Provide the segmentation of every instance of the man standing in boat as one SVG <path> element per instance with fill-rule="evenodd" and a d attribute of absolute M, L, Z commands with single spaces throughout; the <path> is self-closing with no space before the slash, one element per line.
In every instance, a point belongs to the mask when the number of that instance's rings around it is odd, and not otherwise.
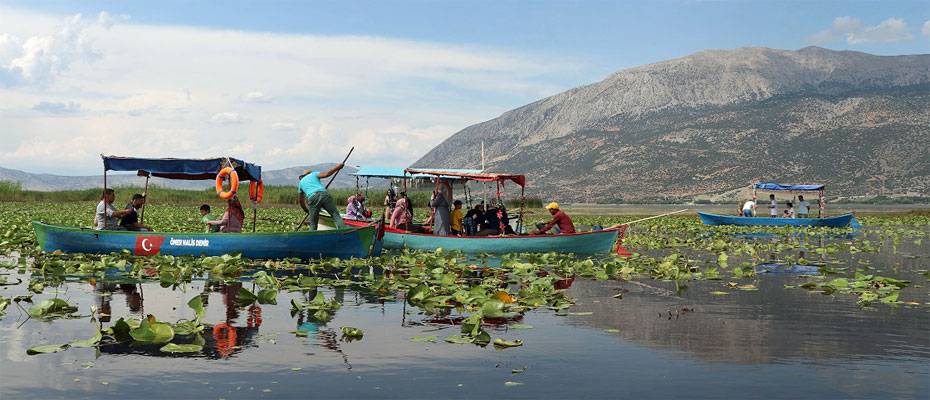
<path fill-rule="evenodd" d="M 321 180 L 331 176 L 344 167 L 344 164 L 340 163 L 331 169 L 322 173 L 308 169 L 299 177 L 298 189 L 302 192 L 308 209 L 308 226 L 311 231 L 317 230 L 320 211 L 325 210 L 329 213 L 332 218 L 337 229 L 345 227 L 338 209 L 331 195 L 329 194 Z"/>
<path fill-rule="evenodd" d="M 797 218 L 809 218 L 809 208 L 810 206 L 808 202 L 804 199 L 803 195 L 798 195 L 798 201 L 799 199 L 797 210 Z"/>
<path fill-rule="evenodd" d="M 771 218 L 775 218 L 779 217 L 778 210 L 777 202 L 774 194 L 770 194 L 769 197 L 770 201 L 769 208 L 770 212 L 770 216 Z"/>
<path fill-rule="evenodd" d="M 560 210 L 560 206 L 555 201 L 546 206 L 547 209 L 554 218 L 546 224 L 543 228 L 533 231 L 532 234 L 543 234 L 549 231 L 553 226 L 558 226 L 560 233 L 575 233 L 576 231 L 571 218 L 564 212 Z"/>

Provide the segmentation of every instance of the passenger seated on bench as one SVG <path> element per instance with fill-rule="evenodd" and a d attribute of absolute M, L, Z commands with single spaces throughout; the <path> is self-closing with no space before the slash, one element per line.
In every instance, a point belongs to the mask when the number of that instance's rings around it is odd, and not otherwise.
<path fill-rule="evenodd" d="M 393 210 L 390 221 L 390 226 L 397 229 L 408 230 L 412 229 L 412 217 L 408 205 L 409 200 L 405 192 L 401 192 Z"/>

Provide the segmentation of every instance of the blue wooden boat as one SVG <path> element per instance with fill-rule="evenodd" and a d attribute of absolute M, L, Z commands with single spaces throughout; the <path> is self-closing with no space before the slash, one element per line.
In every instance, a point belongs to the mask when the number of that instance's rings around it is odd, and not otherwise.
<path fill-rule="evenodd" d="M 729 216 L 701 212 L 697 212 L 701 220 L 706 225 L 726 225 L 749 226 L 788 226 L 811 227 L 833 227 L 838 228 L 850 226 L 855 220 L 853 214 L 849 213 L 833 217 L 817 218 L 787 218 L 753 217 Z"/>
<path fill-rule="evenodd" d="M 363 258 L 380 252 L 380 244 L 376 242 L 376 229 L 373 224 L 335 230 L 321 231 L 237 233 L 195 233 L 116 231 L 57 226 L 34 221 L 33 226 L 40 246 L 44 251 L 51 252 L 59 250 L 66 253 L 87 253 L 106 254 L 128 250 L 134 255 L 215 256 L 226 254 L 240 254 L 246 258 L 265 259 L 299 258 L 304 260 L 335 257 L 340 258 Z"/>

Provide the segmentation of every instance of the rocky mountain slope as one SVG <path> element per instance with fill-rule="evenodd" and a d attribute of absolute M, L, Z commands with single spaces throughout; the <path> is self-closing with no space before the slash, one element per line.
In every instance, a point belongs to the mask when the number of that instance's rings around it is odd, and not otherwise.
<path fill-rule="evenodd" d="M 604 202 L 723 193 L 761 179 L 788 182 L 823 182 L 833 195 L 930 194 L 930 55 L 878 56 L 863 53 L 810 47 L 795 51 L 755 48 L 705 51 L 677 59 L 619 71 L 600 82 L 567 91 L 508 112 L 495 119 L 467 127 L 426 154 L 415 166 L 474 168 L 479 163 L 481 142 L 485 144 L 488 170 L 527 173 L 532 194 L 567 201 Z"/>

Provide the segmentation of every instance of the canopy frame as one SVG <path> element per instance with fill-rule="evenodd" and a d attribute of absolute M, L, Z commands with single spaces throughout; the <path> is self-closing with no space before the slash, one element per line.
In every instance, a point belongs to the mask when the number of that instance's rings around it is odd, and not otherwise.
<path fill-rule="evenodd" d="M 140 223 L 144 223 L 144 218 L 149 180 L 153 176 L 167 179 L 180 180 L 213 180 L 222 168 L 229 166 L 234 168 L 240 181 L 252 181 L 261 182 L 261 166 L 230 157 L 224 157 L 200 159 L 162 158 L 145 158 L 100 155 L 103 162 L 103 187 L 102 196 L 106 193 L 108 171 L 136 171 L 137 176 L 145 177 L 143 196 L 144 200 L 139 217 Z M 257 206 L 256 201 L 250 198 L 253 211 L 253 222 L 252 231 L 256 232 Z"/>
<path fill-rule="evenodd" d="M 825 210 L 825 185 L 821 184 L 809 184 L 791 185 L 768 182 L 757 182 L 751 185 L 752 191 L 752 198 L 755 203 L 757 199 L 757 191 L 772 192 L 788 192 L 794 194 L 793 199 L 795 202 L 797 199 L 797 193 L 802 192 L 818 192 L 818 218 L 822 218 Z"/>

